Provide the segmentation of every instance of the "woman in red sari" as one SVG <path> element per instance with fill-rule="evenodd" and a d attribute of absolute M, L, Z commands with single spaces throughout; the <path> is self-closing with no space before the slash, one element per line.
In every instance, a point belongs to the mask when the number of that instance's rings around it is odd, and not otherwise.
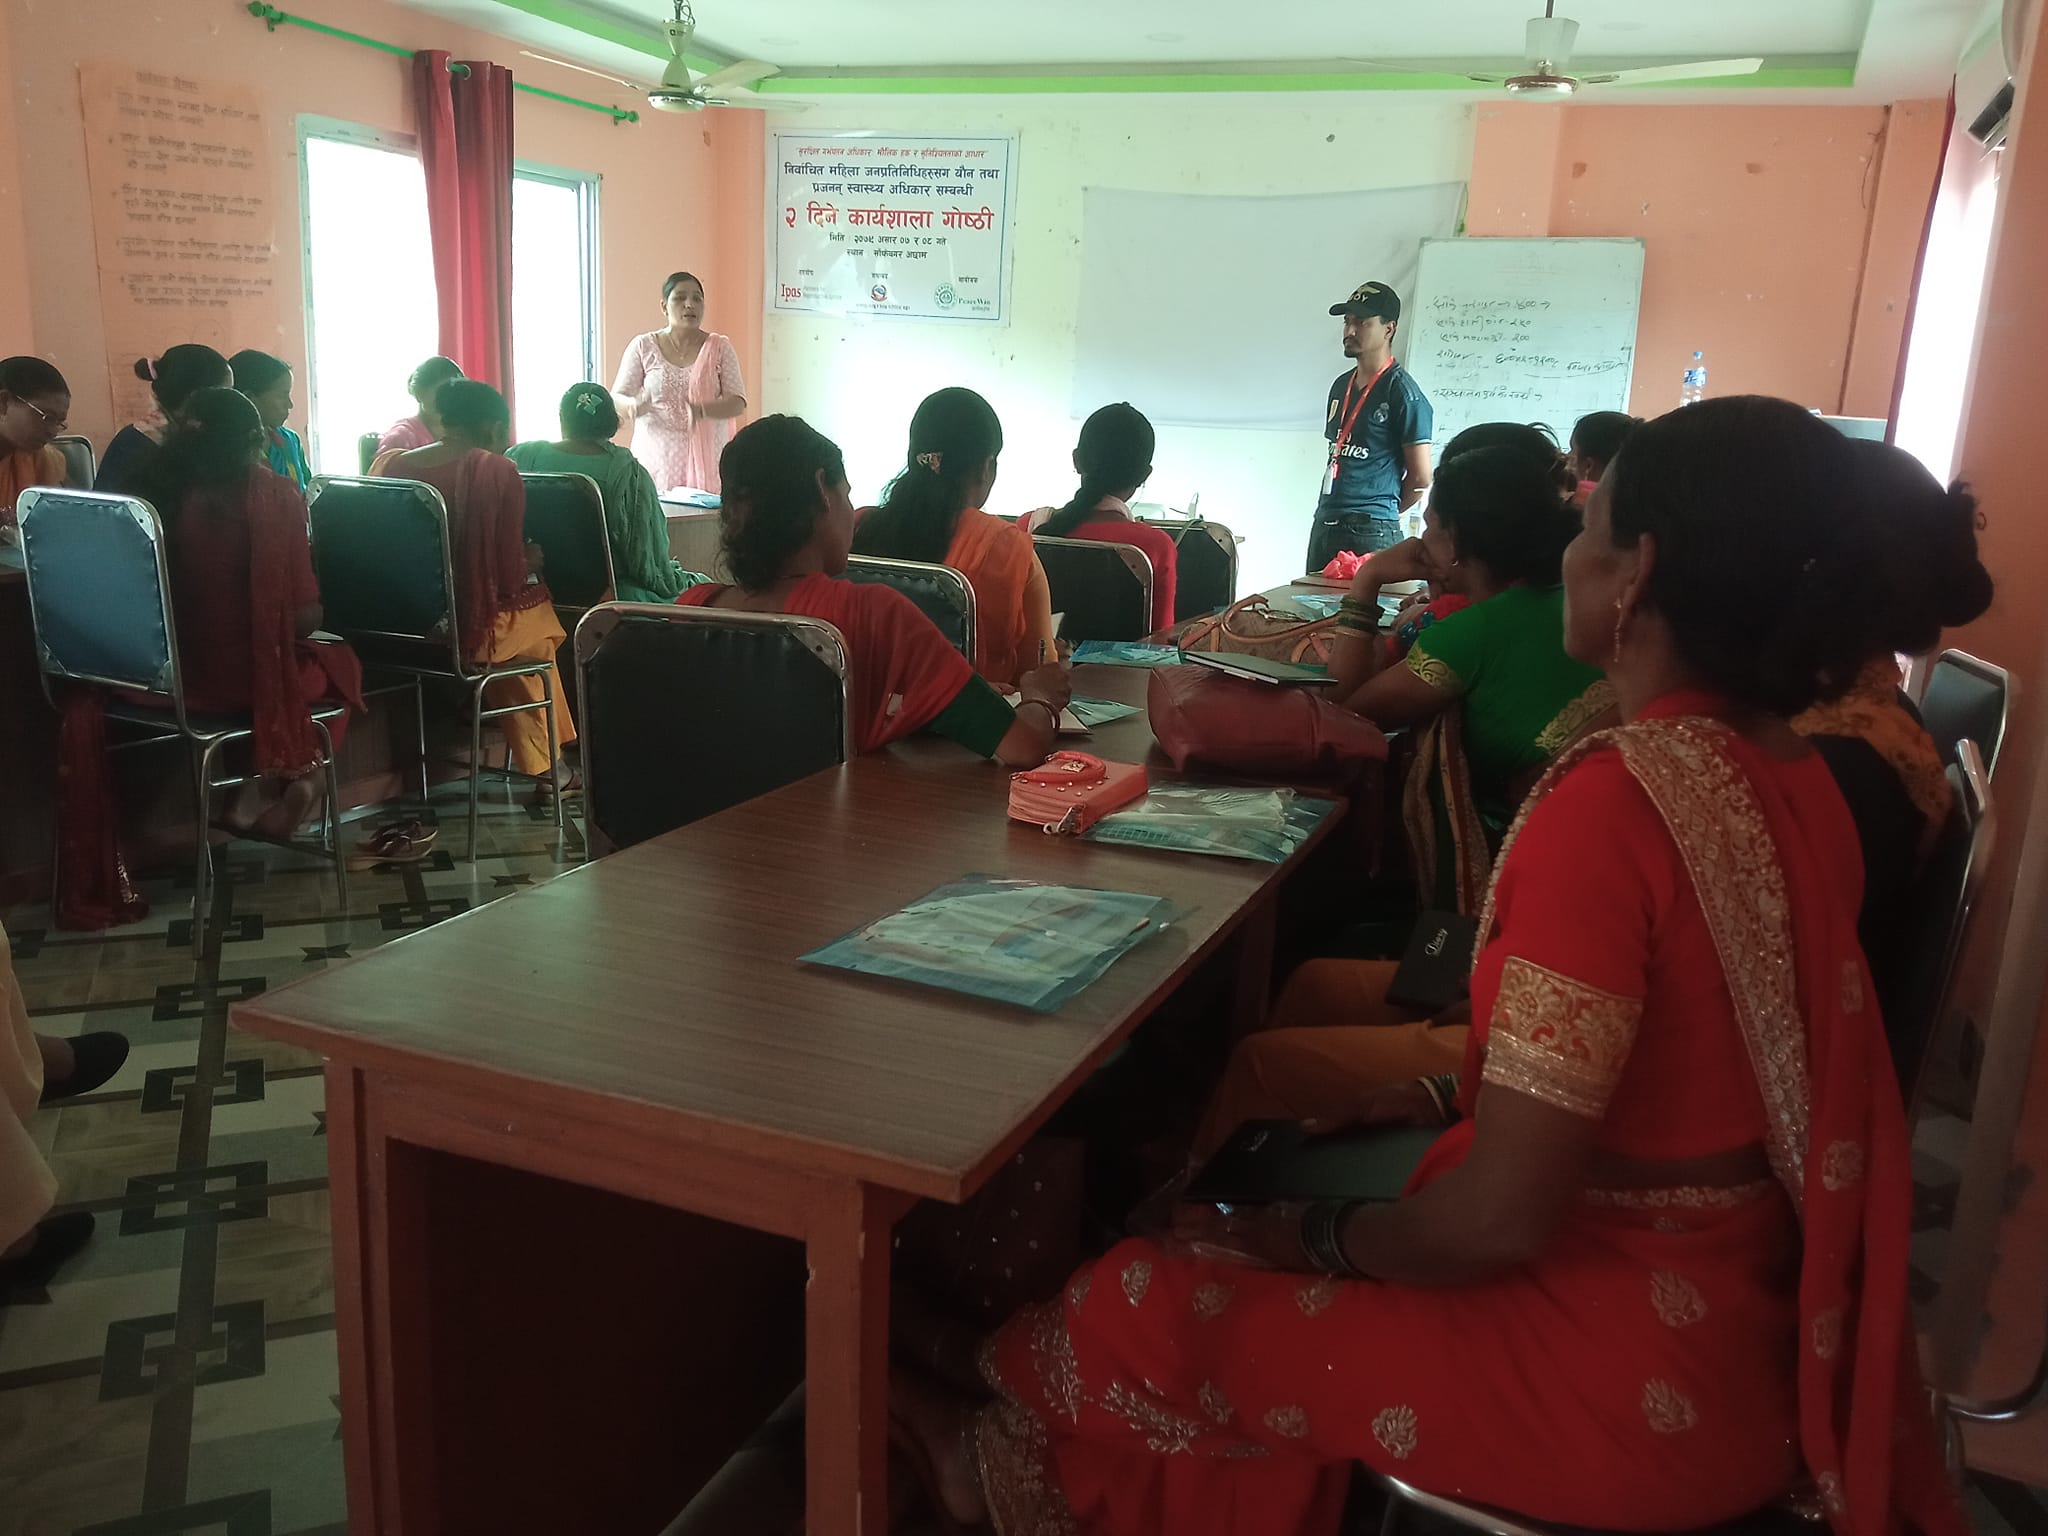
<path fill-rule="evenodd" d="M 345 643 L 311 639 L 321 620 L 320 598 L 310 561 L 306 505 L 296 486 L 266 468 L 267 435 L 255 405 L 231 388 L 196 390 L 146 468 L 142 486 L 162 519 L 181 674 L 188 709 L 248 713 L 252 726 L 251 763 L 257 775 L 225 813 L 228 825 L 288 839 L 320 808 L 321 740 L 310 715 L 316 702 L 342 702 L 361 711 L 361 664 Z M 81 689 L 67 695 L 60 731 L 56 908 L 59 927 L 97 929 L 137 919 L 147 911 L 129 882 L 118 849 L 112 783 L 106 767 L 104 713 L 98 692 Z M 343 740 L 344 716 L 328 726 L 335 747 Z"/>
<path fill-rule="evenodd" d="M 1918 1379 L 1905 1289 L 1910 1188 L 1905 1127 L 1855 926 L 1860 870 L 1855 832 L 1827 770 L 1781 718 L 1851 681 L 1863 659 L 1870 557 L 1844 508 L 1843 441 L 1790 403 L 1740 398 L 1709 402 L 1642 427 L 1598 488 L 1565 565 L 1569 648 L 1608 670 L 1626 724 L 1583 741 L 1552 766 L 1516 823 L 1487 901 L 1472 985 L 1474 1023 L 1451 1123 L 1394 1204 L 1182 1210 L 1178 1242 L 1128 1241 L 1074 1276 L 1062 1297 L 1006 1323 L 979 1355 L 994 1404 L 977 1410 L 897 1373 L 898 1401 L 956 1518 L 990 1517 L 1003 1536 L 1335 1532 L 1351 1460 L 1425 1488 L 1555 1521 L 1626 1531 L 1699 1528 L 1808 1488 L 1841 1536 L 1964 1532 Z M 1442 1117 L 1424 1084 L 1382 1090 L 1362 1119 L 1423 1124 Z M 1762 488 L 1743 468 L 1760 447 L 1775 469 Z"/>
<path fill-rule="evenodd" d="M 554 704 L 555 740 L 549 741 L 545 710 L 529 710 L 497 717 L 517 771 L 560 787 L 574 781 L 560 750 L 578 735 L 554 660 L 566 637 L 555 612 L 550 592 L 540 579 L 539 548 L 524 539 L 525 486 L 517 468 L 504 455 L 511 438 L 510 406 L 501 393 L 488 384 L 458 378 L 442 384 L 434 398 L 441 438 L 429 446 L 381 455 L 372 473 L 426 483 L 439 492 L 446 508 L 457 612 L 455 618 L 463 655 L 473 664 L 547 660 Z M 484 687 L 484 699 L 494 707 L 543 700 L 543 686 L 537 673 L 495 679 Z"/>
<path fill-rule="evenodd" d="M 846 642 L 855 751 L 865 753 L 927 728 L 1011 767 L 1033 767 L 1047 757 L 1070 690 L 1066 670 L 1054 664 L 1025 672 L 1014 708 L 982 678 L 907 597 L 885 586 L 843 581 L 855 520 L 842 455 L 835 445 L 799 418 L 775 414 L 741 429 L 720 455 L 722 551 L 736 584 L 703 583 L 681 593 L 677 605 L 808 615 L 835 625 Z"/>

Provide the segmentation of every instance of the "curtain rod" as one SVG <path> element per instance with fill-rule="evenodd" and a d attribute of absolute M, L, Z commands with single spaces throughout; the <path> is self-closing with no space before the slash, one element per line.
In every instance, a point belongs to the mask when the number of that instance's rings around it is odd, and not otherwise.
<path fill-rule="evenodd" d="M 281 25 L 289 25 L 407 59 L 413 56 L 413 50 L 287 13 L 261 0 L 251 0 L 246 9 L 251 16 L 264 22 L 271 33 Z M 606 115 L 616 122 L 638 123 L 638 111 L 623 109 L 562 94 L 515 80 L 513 89 L 548 100 Z M 452 74 L 467 76 L 470 72 L 467 66 L 451 60 L 447 67 Z"/>

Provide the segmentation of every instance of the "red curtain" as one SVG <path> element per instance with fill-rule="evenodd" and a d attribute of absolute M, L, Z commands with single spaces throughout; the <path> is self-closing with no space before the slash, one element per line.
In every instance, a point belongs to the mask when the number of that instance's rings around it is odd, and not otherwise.
<path fill-rule="evenodd" d="M 434 269 L 437 286 L 441 351 L 459 363 L 468 377 L 493 383 L 510 399 L 512 391 L 512 261 L 513 83 L 510 71 L 489 61 L 464 61 L 467 75 L 451 74 L 446 51 L 422 50 L 413 54 L 413 85 L 421 160 L 425 176 Z"/>

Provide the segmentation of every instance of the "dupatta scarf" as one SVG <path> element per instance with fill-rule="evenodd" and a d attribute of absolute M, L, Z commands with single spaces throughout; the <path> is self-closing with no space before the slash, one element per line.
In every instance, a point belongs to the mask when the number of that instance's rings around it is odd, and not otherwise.
<path fill-rule="evenodd" d="M 963 572 L 975 592 L 977 620 L 977 669 L 986 677 L 1013 680 L 1026 666 L 1022 654 L 1028 629 L 1024 597 L 1035 554 L 1030 536 L 1018 526 L 972 508 L 961 513 L 943 563 Z"/>
<path fill-rule="evenodd" d="M 552 602 L 544 582 L 529 582 L 524 533 L 525 493 L 519 471 L 508 458 L 471 448 L 452 461 L 412 470 L 413 477 L 431 485 L 442 494 L 448 514 L 450 552 L 453 563 L 458 635 L 464 657 L 474 663 L 488 658 L 499 616 Z"/>
<path fill-rule="evenodd" d="M 1829 1520 L 1839 1536 L 1886 1536 L 1907 1527 L 1935 1536 L 1960 1536 L 1967 1528 L 1946 1475 L 1919 1372 L 1907 1287 L 1911 1186 L 1906 1125 L 1853 913 L 1828 896 L 1826 877 L 1782 793 L 1766 773 L 1750 771 L 1761 752 L 1720 721 L 1699 714 L 1639 721 L 1590 736 L 1551 765 L 1527 804 L 1533 806 L 1581 757 L 1605 747 L 1617 748 L 1677 844 L 1715 942 L 1766 1114 L 1769 1161 L 1802 1226 L 1797 1381 L 1801 1452 Z M 1478 1090 L 1475 1052 L 1467 1059 L 1466 1106 Z M 1493 928 L 1492 894 L 1480 917 L 1482 936 Z M 1502 852 L 1502 864 L 1529 809 L 1526 805 Z"/>

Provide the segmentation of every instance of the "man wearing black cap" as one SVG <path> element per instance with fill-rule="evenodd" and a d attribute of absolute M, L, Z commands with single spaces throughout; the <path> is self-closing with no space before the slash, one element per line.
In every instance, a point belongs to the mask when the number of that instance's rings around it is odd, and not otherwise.
<path fill-rule="evenodd" d="M 1433 432 L 1433 410 L 1421 389 L 1393 357 L 1392 346 L 1401 310 L 1399 296 L 1387 285 L 1367 281 L 1329 312 L 1344 318 L 1343 349 L 1355 366 L 1337 379 L 1329 390 L 1324 435 L 1332 447 L 1308 547 L 1307 570 L 1317 573 L 1340 551 L 1369 553 L 1390 547 L 1402 539 L 1400 515 L 1419 499 L 1431 480 L 1430 442 Z"/>

